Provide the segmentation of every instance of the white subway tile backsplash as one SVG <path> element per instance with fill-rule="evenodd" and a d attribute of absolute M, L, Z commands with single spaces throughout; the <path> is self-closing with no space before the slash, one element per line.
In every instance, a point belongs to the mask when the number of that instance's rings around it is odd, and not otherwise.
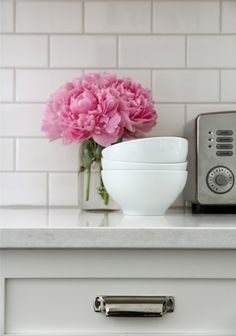
<path fill-rule="evenodd" d="M 204 71 L 206 70 L 161 70 L 157 71 L 154 71 L 153 78 L 153 95 L 156 102 L 219 102 L 219 75 L 218 71 L 212 70 Z"/>
<path fill-rule="evenodd" d="M 80 1 L 69 1 L 71 0 L 63 1 L 45 1 L 31 0 L 27 1 L 23 0 L 16 0 L 16 31 L 19 32 L 50 33 L 77 33 L 82 31 L 82 5 Z"/>
<path fill-rule="evenodd" d="M 10 171 L 14 169 L 14 144 L 13 139 L 0 139 L 0 171 Z M 1 121 L 1 117 L 0 115 L 0 119 Z"/>
<path fill-rule="evenodd" d="M 46 67 L 48 63 L 48 41 L 46 36 L 16 35 L 0 35 L 0 56 L 1 54 L 0 63 L 0 67 Z"/>
<path fill-rule="evenodd" d="M 150 32 L 151 26 L 150 24 L 151 20 L 151 2 L 147 1 L 85 1 L 85 32 L 94 33 L 146 33 Z"/>
<path fill-rule="evenodd" d="M 50 69 L 46 70 L 42 69 L 39 70 L 35 69 L 30 70 L 16 70 L 16 101 L 21 102 L 43 102 L 47 101 L 51 94 L 52 94 L 61 86 L 67 82 L 72 80 L 77 77 L 81 76 L 81 70 L 54 70 Z"/>
<path fill-rule="evenodd" d="M 0 136 L 8 136 L 6 137 L 13 136 L 11 137 L 18 136 L 41 136 L 43 135 L 41 131 L 42 112 L 45 107 L 45 104 L 0 104 Z"/>
<path fill-rule="evenodd" d="M 225 33 L 236 33 L 236 1 L 223 1 L 222 4 L 222 32 Z"/>
<path fill-rule="evenodd" d="M 146 88 L 150 89 L 151 85 L 151 72 L 150 70 L 130 69 L 96 69 L 90 70 L 86 69 L 85 72 L 86 73 L 97 72 L 107 72 L 116 74 L 118 78 L 130 78 L 135 81 L 139 82 L 141 84 Z"/>
<path fill-rule="evenodd" d="M 0 69 L 0 101 L 9 102 L 13 100 L 14 90 L 14 75 L 13 70 Z"/>
<path fill-rule="evenodd" d="M 60 35 L 51 37 L 50 46 L 51 53 L 50 56 L 50 65 L 53 67 L 88 67 L 90 68 L 103 67 L 107 68 L 116 66 L 116 38 L 113 36 L 98 36 L 94 35 L 74 36 L 63 36 Z"/>
<path fill-rule="evenodd" d="M 41 130 L 43 111 L 49 98 L 60 86 L 88 72 L 112 72 L 121 78 L 128 77 L 139 82 L 146 88 L 152 90 L 158 117 L 157 126 L 146 136 L 182 136 L 185 122 L 191 120 L 201 113 L 236 110 L 236 1 L 225 0 L 70 0 L 0 0 L 0 190 L 0 205 L 33 205 L 78 206 L 78 186 L 79 144 L 64 146 L 60 141 L 50 142 Z M 184 203 L 182 194 L 174 205 L 181 207 Z"/>
<path fill-rule="evenodd" d="M 187 63 L 189 67 L 202 68 L 215 68 L 220 67 L 227 68 L 236 67 L 236 36 L 192 36 L 188 37 L 187 46 L 188 46 L 187 51 Z"/>
<path fill-rule="evenodd" d="M 0 32 L 2 33 L 6 33 L 13 32 L 14 28 L 14 4 L 12 0 L 1 0 L 0 3 Z"/>
<path fill-rule="evenodd" d="M 236 70 L 225 70 L 221 72 L 221 101 L 224 102 L 236 102 Z"/>
<path fill-rule="evenodd" d="M 125 68 L 155 68 L 159 67 L 161 68 L 184 67 L 185 63 L 185 41 L 184 37 L 180 36 L 172 37 L 174 36 L 152 36 L 148 35 L 142 36 L 135 36 L 121 36 L 119 39 L 119 66 Z"/>
<path fill-rule="evenodd" d="M 47 183 L 46 174 L 27 173 L 10 173 L 0 173 L 0 206 L 17 205 L 39 205 L 43 206 L 47 204 Z"/>
<path fill-rule="evenodd" d="M 16 143 L 16 170 L 23 171 L 71 171 L 75 172 L 78 171 L 78 158 L 79 146 L 75 144 L 76 145 L 64 146 L 61 141 L 55 141 L 51 142 L 47 139 L 18 139 Z"/>
<path fill-rule="evenodd" d="M 67 173 L 63 174 L 59 173 L 49 174 L 49 205 L 54 206 L 74 206 L 78 205 L 78 173 L 72 174 Z"/>
<path fill-rule="evenodd" d="M 206 113 L 214 112 L 231 111 L 236 111 L 236 104 L 187 104 L 186 107 L 187 119 L 186 121 L 188 122 L 196 118 L 199 114 Z"/>
<path fill-rule="evenodd" d="M 183 136 L 183 129 L 185 122 L 185 108 L 184 104 L 157 104 L 155 106 L 158 116 L 157 124 L 152 130 L 149 134 L 148 136 Z"/>
<path fill-rule="evenodd" d="M 154 32 L 161 33 L 170 33 L 174 34 L 191 33 L 218 33 L 220 25 L 220 1 L 154 1 L 153 18 L 153 28 Z"/>

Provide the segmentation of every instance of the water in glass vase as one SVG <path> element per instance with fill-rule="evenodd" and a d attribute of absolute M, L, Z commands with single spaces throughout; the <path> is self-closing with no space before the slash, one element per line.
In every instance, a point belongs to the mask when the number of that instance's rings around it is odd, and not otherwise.
<path fill-rule="evenodd" d="M 101 196 L 99 191 L 101 187 L 100 174 L 99 168 L 98 168 L 96 163 L 93 163 L 91 169 L 89 177 L 87 169 L 79 173 L 79 207 L 84 210 L 118 210 L 119 208 L 113 200 L 109 196 L 107 201 L 105 202 Z"/>

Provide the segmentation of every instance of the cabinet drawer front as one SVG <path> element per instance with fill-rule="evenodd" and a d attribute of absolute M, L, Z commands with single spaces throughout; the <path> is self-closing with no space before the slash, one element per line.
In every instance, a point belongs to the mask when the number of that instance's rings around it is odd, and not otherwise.
<path fill-rule="evenodd" d="M 135 333 L 168 333 L 172 334 L 181 333 L 224 334 L 224 335 L 236 333 L 236 311 L 235 307 L 236 297 L 236 279 L 161 279 L 121 278 L 117 279 L 65 278 L 52 279 L 42 278 L 19 278 L 13 279 L 7 278 L 5 285 L 5 334 L 26 334 L 35 335 L 40 333 L 73 335 L 71 334 L 88 333 L 92 334 L 113 332 L 118 333 L 126 332 Z M 94 300 L 97 295 L 171 295 L 175 297 L 175 312 L 159 318 L 106 317 L 102 314 L 94 312 L 93 305 Z"/>

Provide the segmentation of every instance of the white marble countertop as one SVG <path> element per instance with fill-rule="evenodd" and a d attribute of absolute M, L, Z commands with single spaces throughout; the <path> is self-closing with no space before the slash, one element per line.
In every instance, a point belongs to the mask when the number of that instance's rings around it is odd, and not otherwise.
<path fill-rule="evenodd" d="M 0 208 L 0 248 L 162 248 L 173 249 L 178 248 L 185 249 L 189 248 L 198 249 L 236 249 L 236 215 L 230 215 L 226 214 L 218 215 L 194 215 L 183 209 L 170 210 L 165 216 L 152 216 L 148 217 L 124 216 L 119 212 L 90 212 L 80 211 L 74 208 Z"/>

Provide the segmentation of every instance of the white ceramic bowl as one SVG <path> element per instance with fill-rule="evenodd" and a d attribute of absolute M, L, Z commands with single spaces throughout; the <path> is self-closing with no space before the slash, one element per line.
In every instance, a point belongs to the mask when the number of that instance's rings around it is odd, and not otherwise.
<path fill-rule="evenodd" d="M 108 192 L 123 211 L 125 215 L 164 215 L 166 211 L 176 199 L 183 189 L 187 179 L 187 171 L 161 171 L 147 170 L 143 171 L 125 170 L 116 170 L 114 171 L 102 171 L 102 176 L 104 184 Z"/>
<path fill-rule="evenodd" d="M 148 138 L 132 140 L 119 143 L 110 146 L 104 149 L 102 153 L 103 158 L 111 160 L 131 162 L 154 163 L 176 163 L 185 162 L 187 157 L 188 147 L 188 142 L 186 139 L 178 137 L 151 137 L 153 138 Z"/>
<path fill-rule="evenodd" d="M 182 163 L 153 163 L 139 163 L 135 162 L 117 161 L 112 160 L 102 159 L 102 164 L 103 170 L 172 170 L 183 171 L 187 169 L 187 161 Z"/>

